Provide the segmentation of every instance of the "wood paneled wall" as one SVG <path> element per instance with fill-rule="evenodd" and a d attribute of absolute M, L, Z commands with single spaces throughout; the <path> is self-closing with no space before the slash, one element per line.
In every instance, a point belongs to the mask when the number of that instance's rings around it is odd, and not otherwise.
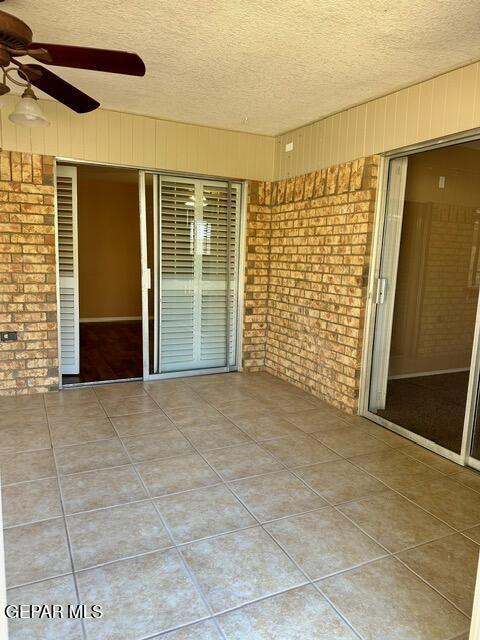
<path fill-rule="evenodd" d="M 308 172 L 361 157 L 379 153 L 458 132 L 480 127 L 480 63 L 477 62 L 426 81 L 343 111 L 277 137 L 276 141 L 274 179 L 298 176 Z M 293 151 L 285 152 L 285 144 L 293 141 Z"/>
<path fill-rule="evenodd" d="M 194 173 L 243 179 L 268 180 L 272 179 L 275 141 L 273 137 L 180 123 L 102 109 L 97 110 L 89 114 L 79 115 L 53 101 L 39 101 L 51 124 L 48 128 L 32 129 L 16 126 L 9 121 L 8 117 L 19 98 L 9 95 L 2 98 L 3 106 L 1 110 L 1 147 L 6 150 L 52 155 L 63 158 L 146 167 L 163 170 Z"/>

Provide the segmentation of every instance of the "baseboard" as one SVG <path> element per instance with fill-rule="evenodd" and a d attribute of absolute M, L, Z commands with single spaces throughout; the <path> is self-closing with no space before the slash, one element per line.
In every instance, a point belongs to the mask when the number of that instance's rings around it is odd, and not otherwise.
<path fill-rule="evenodd" d="M 469 371 L 469 367 L 465 368 L 456 368 L 450 369 L 429 371 L 417 372 L 405 374 L 399 374 L 387 377 L 390 380 L 401 379 L 418 377 L 427 376 L 431 376 L 452 373 L 462 372 Z"/>
<path fill-rule="evenodd" d="M 109 322 L 132 321 L 137 320 L 141 320 L 143 316 L 133 316 L 131 317 L 109 317 L 87 318 L 80 318 L 80 323 L 92 323 Z"/>

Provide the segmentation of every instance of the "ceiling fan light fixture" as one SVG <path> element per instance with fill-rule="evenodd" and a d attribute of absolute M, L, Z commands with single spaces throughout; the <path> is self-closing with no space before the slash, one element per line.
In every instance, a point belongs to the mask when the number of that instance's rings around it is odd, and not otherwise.
<path fill-rule="evenodd" d="M 24 92 L 21 99 L 17 104 L 14 110 L 9 116 L 9 120 L 15 124 L 22 126 L 33 127 L 45 127 L 50 125 L 49 121 L 43 113 L 35 95 L 30 87 L 27 87 Z"/>

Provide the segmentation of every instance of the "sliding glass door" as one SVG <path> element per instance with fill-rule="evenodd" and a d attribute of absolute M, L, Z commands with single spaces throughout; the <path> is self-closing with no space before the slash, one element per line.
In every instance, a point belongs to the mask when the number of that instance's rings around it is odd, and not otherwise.
<path fill-rule="evenodd" d="M 459 461 L 464 461 L 469 455 L 471 426 L 476 419 L 476 392 L 478 381 L 478 326 L 477 313 L 480 279 L 480 148 L 478 144 L 469 143 L 441 148 L 390 160 L 380 262 L 374 293 L 374 326 L 368 399 L 366 415 L 430 448 Z M 478 425 L 474 433 L 473 444 L 475 457 L 480 453 L 480 438 Z"/>
<path fill-rule="evenodd" d="M 141 173 L 140 184 L 143 235 L 144 297 L 144 334 L 148 335 L 144 350 L 146 376 L 171 375 L 177 373 L 235 369 L 237 362 L 237 334 L 240 226 L 242 189 L 241 183 Z"/>

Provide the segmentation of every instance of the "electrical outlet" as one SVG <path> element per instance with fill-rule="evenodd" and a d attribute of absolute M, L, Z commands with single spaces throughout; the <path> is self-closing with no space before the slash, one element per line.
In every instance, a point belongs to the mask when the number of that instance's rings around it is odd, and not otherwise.
<path fill-rule="evenodd" d="M 9 331 L 11 332 L 6 331 L 8 332 L 1 332 L 0 335 L 0 340 L 3 342 L 8 342 L 17 341 L 17 332 Z"/>

